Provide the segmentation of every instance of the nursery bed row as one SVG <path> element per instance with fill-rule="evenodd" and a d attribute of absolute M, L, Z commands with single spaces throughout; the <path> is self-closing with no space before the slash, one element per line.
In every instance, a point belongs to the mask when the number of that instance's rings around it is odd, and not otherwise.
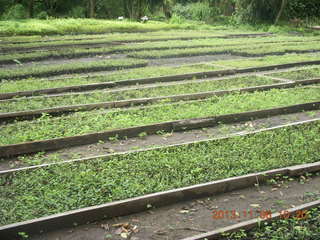
<path fill-rule="evenodd" d="M 14 172 L 26 167 L 31 168 L 44 166 L 47 164 L 56 163 L 84 161 L 100 157 L 104 157 L 111 154 L 158 148 L 197 141 L 211 140 L 214 139 L 228 137 L 245 133 L 248 133 L 267 128 L 276 127 L 288 124 L 293 124 L 299 122 L 316 119 L 320 118 L 320 109 L 305 110 L 301 113 L 297 107 L 291 113 L 287 111 L 277 111 L 265 110 L 265 118 L 260 110 L 255 117 L 244 119 L 245 113 L 235 114 L 241 117 L 228 123 L 221 117 L 222 122 L 215 125 L 211 118 L 202 119 L 198 119 L 201 124 L 208 123 L 206 127 L 198 128 L 202 126 L 196 123 L 189 124 L 184 122 L 186 129 L 179 131 L 167 131 L 161 130 L 151 134 L 147 132 L 140 133 L 136 136 L 120 138 L 122 136 L 112 137 L 105 141 L 101 141 L 94 143 L 60 149 L 47 152 L 43 151 L 32 154 L 7 157 L 0 160 L 0 175 Z M 287 110 L 292 108 L 286 107 Z"/>
<path fill-rule="evenodd" d="M 33 121 L 25 121 L 9 124 L 2 126 L 1 149 L 1 156 L 17 155 L 26 153 L 52 150 L 81 145 L 95 143 L 101 140 L 104 141 L 114 137 L 135 137 L 142 133 L 149 134 L 153 134 L 161 130 L 166 131 L 177 131 L 214 126 L 220 122 L 224 123 L 235 122 L 282 114 L 305 111 L 310 111 L 319 109 L 319 102 L 313 102 L 319 100 L 319 90 L 311 86 L 310 87 L 276 90 L 272 90 L 265 92 L 261 92 L 226 95 L 222 97 L 216 97 L 200 101 L 165 104 L 118 110 L 111 110 L 104 112 L 96 110 L 88 112 L 78 112 L 67 116 L 57 117 L 52 117 L 45 115 L 38 119 Z M 162 112 L 166 112 L 165 116 Z"/>
<path fill-rule="evenodd" d="M 27 99 L 27 101 L 22 103 L 20 102 L 16 102 L 6 105 L 7 109 L 13 112 L 0 114 L 0 122 L 9 122 L 17 120 L 24 120 L 38 118 L 46 114 L 53 116 L 58 116 L 69 113 L 83 111 L 89 111 L 94 109 L 105 108 L 103 109 L 119 108 L 132 107 L 138 105 L 149 105 L 165 101 L 170 102 L 198 100 L 210 98 L 216 96 L 222 96 L 235 93 L 250 93 L 260 91 L 267 91 L 273 89 L 277 89 L 290 88 L 299 86 L 316 84 L 320 83 L 320 79 L 316 79 L 306 80 L 289 83 L 282 83 L 267 85 L 263 84 L 267 82 L 273 82 L 272 79 L 260 78 L 261 82 L 260 86 L 256 85 L 260 83 L 258 78 L 254 76 L 252 84 L 254 87 L 241 88 L 229 90 L 213 91 L 205 92 L 198 88 L 192 89 L 197 93 L 187 94 L 182 94 L 185 86 L 182 88 L 171 86 L 172 93 L 178 93 L 181 95 L 165 95 L 171 93 L 162 88 L 164 90 L 161 97 L 161 91 L 156 91 L 152 92 L 152 89 L 146 89 L 148 96 L 143 96 L 149 98 L 136 98 L 134 91 L 142 95 L 144 91 L 140 89 L 132 91 L 122 92 L 116 92 L 114 96 L 119 97 L 123 94 L 129 96 L 127 100 L 104 102 L 88 104 L 73 105 L 36 110 L 30 111 L 32 104 L 32 99 Z M 55 104 L 59 104 L 63 105 L 65 99 L 54 99 Z M 19 112 L 15 112 L 11 110 L 18 106 L 26 110 Z M 37 106 L 43 107 L 43 99 L 39 98 L 40 102 Z M 91 97 L 84 96 L 84 100 Z M 246 79 L 249 85 L 251 80 Z M 110 92 L 108 96 L 112 97 L 112 93 Z M 76 99 L 71 102 L 76 103 Z M 154 96 L 150 97 L 153 92 Z M 190 86 L 189 90 L 192 90 L 191 86 Z M 197 84 L 201 86 L 201 83 Z M 108 94 L 107 92 L 102 94 Z M 0 101 L 1 104 L 4 103 Z"/>
<path fill-rule="evenodd" d="M 162 39 L 160 38 L 148 39 L 127 41 L 125 40 L 121 40 L 116 42 L 114 41 L 108 41 L 104 40 L 98 41 L 82 41 L 77 43 L 77 42 L 70 41 L 66 43 L 67 42 L 62 42 L 59 44 L 39 44 L 43 46 L 39 46 L 38 44 L 30 44 L 22 46 L 16 47 L 18 46 L 14 45 L 10 47 L 6 46 L 6 48 L 2 48 L 1 50 L 5 53 L 18 52 L 26 52 L 28 53 L 41 50 L 47 51 L 48 50 L 55 50 L 61 48 L 79 47 L 86 48 L 106 47 L 107 46 L 111 47 L 115 45 L 119 45 L 129 43 L 150 42 L 171 41 L 175 41 L 173 40 L 180 41 L 195 40 L 208 39 L 212 39 L 214 40 L 219 39 L 215 36 L 211 36 L 213 37 L 175 37 L 169 38 L 167 37 Z"/>
<path fill-rule="evenodd" d="M 227 34 L 223 31 L 214 30 L 214 34 L 211 30 L 175 30 L 169 31 L 152 31 L 147 34 L 142 35 L 141 32 L 131 33 L 119 33 L 97 34 L 92 34 L 88 35 L 82 34 L 74 35 L 70 35 L 44 36 L 24 36 L 4 37 L 0 37 L 0 41 L 4 44 L 21 44 L 51 42 L 72 41 L 76 41 L 102 39 L 107 39 L 113 41 L 122 41 L 120 40 L 128 41 L 141 40 L 159 38 L 165 38 L 171 35 L 171 33 L 184 37 L 199 37 L 199 35 L 203 37 L 215 37 L 213 36 L 222 37 L 227 37 L 231 38 L 242 37 L 257 37 L 262 36 L 262 37 L 275 35 L 271 33 L 258 33 L 250 32 L 243 34 L 243 32 L 239 32 L 232 30 L 233 34 Z"/>
<path fill-rule="evenodd" d="M 160 50 L 162 51 L 154 50 L 133 52 L 129 52 L 128 55 L 130 57 L 146 59 L 163 58 L 167 58 L 187 56 L 212 55 L 227 53 L 244 56 L 253 56 L 251 57 L 268 55 L 283 54 L 297 52 L 302 52 L 300 53 L 315 51 L 319 51 L 320 47 L 320 44 L 315 42 L 311 43 L 297 45 L 297 43 L 293 44 L 284 43 L 280 44 L 266 44 L 258 44 L 254 45 L 254 47 L 246 45 L 234 46 L 226 46 L 206 47 L 178 49 Z"/>
<path fill-rule="evenodd" d="M 293 38 L 290 41 L 285 38 L 273 39 L 273 38 L 268 41 L 264 39 L 247 39 L 246 41 L 218 39 L 211 40 L 205 39 L 201 40 L 179 41 L 174 41 L 158 42 L 123 45 L 111 47 L 91 48 L 90 49 L 84 48 L 75 48 L 52 51 L 46 51 L 26 53 L 21 53 L 2 55 L 0 57 L 0 64 L 6 64 L 15 63 L 18 61 L 23 62 L 44 60 L 47 59 L 73 58 L 87 56 L 104 55 L 118 53 L 126 53 L 134 51 L 159 50 L 176 49 L 193 48 L 216 47 L 221 52 L 229 52 L 234 49 L 243 48 L 247 48 L 248 43 L 263 45 L 271 45 L 290 44 L 302 42 L 307 43 L 313 42 L 318 40 L 311 39 L 305 40 Z"/>
<path fill-rule="evenodd" d="M 113 156 L 75 164 L 53 165 L 31 171 L 20 171 L 12 175 L 6 175 L 0 177 L 2 191 L 0 192 L 1 198 L 5 200 L 0 202 L 3 216 L 0 221 L 2 225 L 95 205 L 161 191 L 242 175 L 282 167 L 287 167 L 304 163 L 313 163 L 319 161 L 319 120 L 308 123 L 269 130 L 247 135 L 211 141 L 202 142 L 173 147 Z M 115 213 L 128 214 L 127 210 L 143 211 L 149 203 L 156 207 L 160 200 L 157 195 L 150 195 L 153 199 L 144 199 L 143 204 L 139 204 L 138 198 L 85 209 L 80 212 L 87 212 L 87 217 L 82 219 L 86 222 L 102 217 L 113 217 Z M 222 185 L 224 181 L 216 183 L 220 190 L 225 191 L 237 188 L 245 183 L 251 185 L 261 178 L 261 183 L 269 174 L 261 173 L 257 175 L 252 175 L 240 181 L 241 177 L 233 179 L 232 184 Z M 80 211 L 76 211 L 48 218 L 46 222 L 56 221 L 62 217 L 65 221 L 55 226 L 59 228 L 63 223 L 65 227 L 75 223 L 85 223 L 77 217 Z M 184 193 L 173 191 L 169 192 L 175 196 L 169 195 L 161 199 L 163 203 L 182 200 L 192 197 L 194 190 L 186 188 Z M 212 187 L 205 184 L 195 196 L 207 194 L 210 187 L 214 191 Z M 270 171 L 273 176 L 277 174 L 291 174 L 289 169 Z M 21 224 L 3 227 L 0 232 L 2 235 L 6 230 L 21 226 Z M 131 202 L 128 207 L 121 206 L 124 211 L 120 211 L 114 206 L 121 203 L 126 205 Z M 301 173 L 301 168 L 297 171 L 294 167 L 292 171 Z M 23 223 L 29 226 L 36 222 Z M 14 206 L 15 212 L 10 211 Z M 178 193 L 180 197 L 176 198 Z"/>
<path fill-rule="evenodd" d="M 145 67 L 147 66 L 147 62 L 143 60 L 131 59 L 121 59 L 117 60 L 102 60 L 93 62 L 83 63 L 74 63 L 64 64 L 49 66 L 32 66 L 21 69 L 13 69 L 5 70 L 1 71 L 0 76 L 0 82 L 6 79 L 16 80 L 33 77 L 40 77 L 55 76 L 70 73 L 80 73 L 87 72 L 104 71 L 108 71 L 120 69 Z"/>
<path fill-rule="evenodd" d="M 312 78 L 319 77 L 320 75 L 320 68 L 312 68 L 304 67 L 304 68 L 292 70 L 292 71 L 281 72 L 277 73 L 267 74 L 267 76 L 279 78 L 283 78 L 288 79 L 293 81 L 298 80 Z"/>
<path fill-rule="evenodd" d="M 144 84 L 185 80 L 192 79 L 198 79 L 210 77 L 215 77 L 260 71 L 267 71 L 277 69 L 285 69 L 295 67 L 320 64 L 319 55 L 305 55 L 289 54 L 282 56 L 272 56 L 254 59 L 244 59 L 240 61 L 229 60 L 217 61 L 217 65 L 203 64 L 189 65 L 178 67 L 149 67 L 130 70 L 126 72 L 122 71 L 108 75 L 98 77 L 86 78 L 82 78 L 46 80 L 20 80 L 17 82 L 7 81 L 3 81 L 0 95 L 0 99 L 9 99 L 18 96 L 30 96 L 42 94 L 51 94 L 75 91 L 84 91 L 133 85 L 138 84 Z M 223 67 L 235 69 L 223 70 L 215 70 Z M 23 92 L 17 92 L 21 89 L 25 89 Z M 298 59 L 305 62 L 296 62 Z M 75 85 L 73 84 L 84 84 L 85 85 Z M 278 64 L 279 65 L 271 65 L 269 64 Z"/>
<path fill-rule="evenodd" d="M 0 48 L 2 52 L 23 51 L 41 50 L 54 49 L 64 47 L 76 47 L 81 46 L 92 47 L 96 45 L 104 45 L 128 43 L 151 42 L 165 41 L 178 40 L 188 40 L 207 39 L 211 39 L 215 40 L 233 38 L 245 38 L 254 36 L 255 37 L 269 37 L 273 34 L 260 34 L 248 35 L 244 34 L 236 35 L 220 35 L 212 33 L 208 33 L 202 34 L 201 32 L 196 35 L 190 36 L 190 34 L 182 34 L 182 36 L 178 36 L 180 35 L 179 31 L 170 37 L 168 35 L 160 36 L 135 36 L 133 39 L 132 36 L 127 38 L 124 36 L 119 36 L 117 41 L 116 38 L 109 38 L 107 41 L 106 39 L 74 41 L 72 40 L 60 41 L 55 43 L 49 42 L 36 43 L 16 44 L 8 44 L 4 47 Z"/>
<path fill-rule="evenodd" d="M 85 40 L 104 39 L 110 39 L 114 41 L 117 41 L 122 39 L 127 40 L 133 40 L 137 39 L 139 40 L 147 38 L 164 37 L 170 36 L 172 32 L 179 34 L 179 36 L 191 37 L 194 36 L 213 36 L 212 31 L 202 30 L 196 30 L 198 31 L 191 30 L 185 31 L 187 30 L 175 30 L 171 31 L 169 30 L 165 31 L 152 31 L 147 34 L 141 34 L 141 32 L 121 33 L 113 33 L 91 34 L 78 34 L 74 35 L 74 34 L 70 35 L 64 34 L 65 35 L 41 36 L 36 35 L 30 36 L 21 36 L 1 37 L 0 40 L 5 43 L 12 44 L 36 43 L 41 42 L 55 42 L 55 41 L 59 42 L 68 40 L 71 41 Z M 215 31 L 214 36 L 219 36 L 224 33 Z"/>
<path fill-rule="evenodd" d="M 222 80 L 198 80 L 185 83 L 183 82 L 174 82 L 166 85 L 146 86 L 142 86 L 126 89 L 103 91 L 97 91 L 81 93 L 64 94 L 44 96 L 38 96 L 26 98 L 16 98 L 8 100 L 1 100 L 0 112 L 11 112 L 31 110 L 56 107 L 68 105 L 90 104 L 95 103 L 111 102 L 118 101 L 142 98 L 152 98 L 164 96 L 168 96 L 186 94 L 202 93 L 211 91 L 235 89 L 240 88 L 267 85 L 279 83 L 280 82 L 267 77 L 249 76 L 247 77 L 238 77 Z"/>

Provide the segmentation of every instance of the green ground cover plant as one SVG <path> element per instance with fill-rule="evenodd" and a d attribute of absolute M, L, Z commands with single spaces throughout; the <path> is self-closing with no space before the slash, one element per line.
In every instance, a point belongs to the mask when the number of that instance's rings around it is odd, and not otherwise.
<path fill-rule="evenodd" d="M 146 66 L 147 62 L 143 60 L 131 59 L 116 59 L 114 60 L 101 60 L 82 63 L 76 63 L 60 64 L 48 66 L 49 65 L 35 66 L 31 66 L 23 68 L 17 69 L 5 69 L 0 72 L 0 79 L 20 79 L 30 77 L 35 77 L 52 76 L 71 73 L 78 73 L 99 71 L 106 70 L 112 70 L 128 68 L 141 67 Z"/>
<path fill-rule="evenodd" d="M 1 46 L 4 49 L 17 48 L 17 47 L 21 50 L 30 48 L 35 47 L 60 47 L 61 45 L 70 44 L 74 45 L 76 47 L 80 47 L 77 45 L 84 44 L 106 44 L 114 42 L 122 42 L 122 43 L 138 41 L 151 41 L 156 39 L 160 41 L 163 40 L 178 39 L 176 38 L 186 39 L 195 38 L 193 39 L 202 38 L 211 38 L 215 39 L 215 37 L 222 36 L 222 34 L 214 32 L 202 31 L 176 31 L 171 33 L 167 31 L 168 32 L 158 32 L 143 34 L 139 33 L 121 34 L 116 33 L 112 34 L 105 35 L 105 37 L 100 37 L 96 39 L 85 39 L 79 40 L 67 39 L 59 41 L 43 42 L 31 42 L 16 44 L 11 44 L 9 43 Z"/>
<path fill-rule="evenodd" d="M 250 93 L 237 93 L 218 97 L 214 97 L 201 101 L 182 102 L 170 104 L 165 103 L 142 108 L 114 109 L 106 111 L 98 110 L 86 112 L 78 112 L 70 115 L 59 117 L 52 117 L 45 115 L 38 119 L 33 121 L 24 121 L 12 123 L 2 126 L 0 140 L 1 145 L 13 144 L 31 141 L 50 139 L 84 134 L 114 129 L 145 125 L 161 122 L 201 117 L 216 116 L 226 114 L 265 109 L 270 108 L 279 107 L 316 101 L 320 100 L 320 93 L 319 89 L 311 85 L 307 87 L 298 87 L 290 89 L 273 89 L 269 91 Z"/>
<path fill-rule="evenodd" d="M 320 123 L 318 122 L 276 129 L 246 136 L 238 136 L 222 140 L 209 141 L 176 147 L 171 147 L 111 157 L 107 159 L 98 159 L 85 162 L 52 166 L 31 171 L 21 171 L 14 174 L 0 177 L 0 224 L 3 225 L 35 218 L 66 211 L 147 194 L 235 176 L 305 163 L 310 163 L 318 161 L 320 156 L 319 140 Z"/>
<path fill-rule="evenodd" d="M 92 34 L 88 35 L 88 34 L 67 35 L 53 35 L 49 36 L 45 35 L 43 36 L 39 35 L 23 36 L 6 36 L 0 37 L 1 42 L 4 44 L 21 44 L 35 42 L 57 42 L 67 40 L 76 40 L 78 41 L 92 39 L 97 39 L 106 38 L 110 33 L 108 34 Z"/>
<path fill-rule="evenodd" d="M 249 239 L 256 240 L 291 240 L 295 239 L 312 240 L 318 240 L 320 233 L 320 208 L 315 208 L 301 213 L 306 214 L 303 216 L 299 216 L 299 212 L 291 214 L 291 218 L 276 220 L 272 221 L 268 224 L 267 222 L 262 224 L 258 227 L 250 231 L 243 230 L 229 234 L 224 234 L 225 236 L 224 240 L 245 240 Z"/>
<path fill-rule="evenodd" d="M 287 79 L 292 80 L 304 80 L 308 79 L 319 78 L 320 76 L 320 68 L 318 67 L 306 67 L 304 68 L 292 71 L 284 72 L 280 73 L 276 73 L 268 75 L 269 76 Z"/>
<path fill-rule="evenodd" d="M 259 67 L 272 65 L 283 64 L 299 62 L 310 61 L 315 61 L 320 60 L 320 54 L 318 53 L 308 53 L 306 54 L 287 54 L 280 56 L 266 56 L 257 58 L 247 59 L 241 59 L 241 61 L 237 60 L 226 60 L 216 61 L 215 64 L 220 65 L 227 67 L 240 69 L 242 68 Z"/>
<path fill-rule="evenodd" d="M 205 47 L 191 48 L 177 49 L 161 50 L 163 51 L 154 50 L 133 52 L 128 54 L 128 56 L 136 58 L 152 59 L 153 58 L 167 58 L 181 56 L 187 56 L 208 55 L 222 53 L 246 54 L 250 55 L 251 54 L 253 55 L 270 54 L 278 52 L 283 54 L 287 51 L 308 51 L 314 50 L 316 51 L 320 49 L 320 44 L 316 43 L 317 42 L 303 44 L 297 46 L 297 43 L 283 43 L 279 43 L 265 44 L 255 44 L 254 47 L 248 44 L 235 46 L 218 45 L 215 47 Z"/>
<path fill-rule="evenodd" d="M 274 45 L 273 44 L 271 49 L 270 46 L 264 45 L 266 46 L 260 45 L 259 48 L 239 50 L 240 53 L 245 53 L 251 55 L 265 55 L 275 53 L 281 53 L 292 52 L 297 51 L 295 52 L 304 51 L 319 51 L 320 49 L 320 44 L 315 42 L 311 43 L 305 43 L 298 45 L 296 43 L 294 44 Z"/>
<path fill-rule="evenodd" d="M 64 48 L 55 50 L 20 53 L 15 53 L 5 54 L 0 56 L 0 61 L 11 61 L 16 60 L 24 62 L 28 61 L 45 59 L 48 58 L 72 58 L 84 56 L 92 56 L 100 54 L 125 53 L 134 51 L 153 50 L 162 50 L 171 49 L 205 47 L 219 47 L 224 46 L 231 51 L 233 47 L 238 47 L 235 45 L 241 45 L 245 46 L 249 43 L 264 44 L 268 45 L 272 44 L 294 42 L 297 43 L 298 41 L 310 43 L 310 42 L 317 41 L 313 38 L 295 37 L 277 37 L 273 36 L 266 38 L 238 39 L 221 39 L 217 38 L 186 40 L 173 40 L 152 42 L 134 43 L 117 46 L 103 46 L 99 48 L 90 48 L 90 49 L 79 46 L 79 48 Z M 76 41 L 72 42 L 76 45 Z"/>
<path fill-rule="evenodd" d="M 106 82 L 119 81 L 123 80 L 143 78 L 163 76 L 170 75 L 174 75 L 188 73 L 208 71 L 218 70 L 222 69 L 216 66 L 204 64 L 196 64 L 194 65 L 183 65 L 178 67 L 166 66 L 155 67 L 155 66 L 133 69 L 118 70 L 117 72 L 111 73 L 107 75 L 98 76 L 90 77 L 79 77 L 75 76 L 71 78 L 56 80 L 41 80 L 32 78 L 16 81 L 1 81 L 0 93 L 23 91 L 50 88 L 69 86 L 95 83 Z"/>
<path fill-rule="evenodd" d="M 222 80 L 206 81 L 189 83 L 165 86 L 161 86 L 142 89 L 136 89 L 121 91 L 115 91 L 111 92 L 99 91 L 74 95 L 60 96 L 52 97 L 48 98 L 44 97 L 39 97 L 34 99 L 24 98 L 15 99 L 14 101 L 1 102 L 0 112 L 8 112 L 32 110 L 55 107 L 70 105 L 86 104 L 103 102 L 124 100 L 142 98 L 187 94 L 211 91 L 224 90 L 272 84 L 276 83 L 278 81 L 263 77 L 250 76 L 244 77 Z"/>

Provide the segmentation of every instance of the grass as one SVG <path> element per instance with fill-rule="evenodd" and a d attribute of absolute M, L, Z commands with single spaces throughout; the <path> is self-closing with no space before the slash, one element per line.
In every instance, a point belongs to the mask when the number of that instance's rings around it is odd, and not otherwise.
<path fill-rule="evenodd" d="M 293 126 L 259 133 L 247 136 L 238 136 L 223 140 L 205 142 L 176 147 L 166 148 L 111 157 L 107 159 L 100 159 L 74 164 L 66 164 L 62 166 L 52 166 L 32 171 L 21 171 L 14 174 L 0 177 L 0 224 L 3 225 L 70 210 L 76 209 L 155 192 L 167 190 L 250 173 L 305 163 L 310 163 L 318 161 L 320 156 L 319 147 L 319 140 L 320 123 L 316 122 L 297 126 Z"/>
<path fill-rule="evenodd" d="M 120 69 L 128 68 L 141 67 L 146 66 L 147 62 L 143 60 L 131 59 L 116 59 L 114 60 L 103 60 L 93 61 L 81 63 L 72 63 L 52 65 L 48 66 L 49 65 L 35 66 L 29 66 L 24 68 L 16 69 L 10 69 L 4 70 L 0 72 L 0 79 L 19 79 L 31 77 L 41 77 L 52 76 L 71 73 L 78 73 L 100 71 L 104 71 Z"/>
<path fill-rule="evenodd" d="M 39 109 L 56 107 L 68 105 L 88 104 L 93 103 L 124 100 L 142 98 L 187 94 L 220 90 L 226 90 L 247 87 L 273 84 L 278 81 L 263 77 L 250 76 L 248 77 L 241 77 L 223 80 L 205 81 L 173 85 L 165 86 L 160 86 L 142 89 L 134 89 L 121 91 L 117 90 L 108 92 L 102 91 L 97 91 L 90 93 L 80 93 L 76 95 L 57 96 L 48 98 L 46 97 L 40 97 L 32 99 L 28 98 L 18 98 L 13 101 L 1 102 L 0 112 L 8 112 L 32 110 Z"/>
<path fill-rule="evenodd" d="M 51 117 L 46 115 L 32 122 L 28 121 L 17 122 L 2 126 L 0 140 L 1 145 L 13 144 L 31 141 L 50 139 L 84 134 L 115 129 L 156 123 L 161 122 L 200 117 L 215 116 L 226 114 L 265 109 L 279 107 L 316 101 L 320 101 L 320 93 L 319 89 L 312 86 L 307 87 L 287 89 L 275 89 L 264 92 L 247 93 L 226 95 L 221 97 L 215 97 L 200 101 L 183 102 L 172 104 L 162 104 L 149 106 L 144 108 L 118 109 L 103 111 L 78 112 L 67 116 L 57 117 Z"/>
<path fill-rule="evenodd" d="M 297 70 L 280 73 L 276 73 L 268 75 L 269 76 L 275 77 L 288 79 L 291 80 L 304 80 L 308 79 L 319 78 L 320 76 L 320 68 L 318 67 L 307 67 Z"/>
<path fill-rule="evenodd" d="M 298 212 L 291 214 L 291 217 L 286 219 L 274 220 L 270 222 L 266 222 L 262 224 L 254 229 L 249 231 L 242 230 L 237 232 L 225 234 L 224 240 L 245 240 L 249 239 L 254 240 L 291 240 L 295 239 L 312 240 L 318 240 L 320 233 L 320 208 L 315 208 L 309 210 Z M 304 213 L 306 217 L 302 216 L 298 216 Z"/>
<path fill-rule="evenodd" d="M 197 24 L 170 24 L 162 22 L 150 21 L 145 24 L 136 22 L 124 21 L 126 22 L 109 20 L 87 19 L 75 19 L 69 18 L 67 19 L 57 19 L 43 20 L 35 19 L 0 21 L 0 35 L 8 36 L 11 35 L 44 35 L 67 34 L 74 34 L 101 33 L 124 32 L 135 32 L 158 31 L 185 29 L 213 29 L 211 26 L 203 24 L 200 26 Z"/>

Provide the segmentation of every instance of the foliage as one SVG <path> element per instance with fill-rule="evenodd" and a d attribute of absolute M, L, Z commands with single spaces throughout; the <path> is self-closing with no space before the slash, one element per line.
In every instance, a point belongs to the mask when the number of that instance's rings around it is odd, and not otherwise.
<path fill-rule="evenodd" d="M 209 1 L 198 1 L 198 2 L 186 4 L 186 5 L 180 3 L 174 6 L 172 11 L 175 16 L 186 19 L 200 21 L 208 21 L 220 14 L 219 9 L 214 7 L 209 4 Z"/>
<path fill-rule="evenodd" d="M 4 19 L 8 20 L 11 19 L 24 19 L 28 17 L 28 14 L 25 8 L 22 4 L 15 4 L 17 5 L 13 5 L 12 7 L 8 9 L 8 11 L 4 13 L 3 18 Z"/>
<path fill-rule="evenodd" d="M 235 17 L 238 22 L 247 22 L 254 23 L 265 22 L 274 23 L 275 20 L 280 10 L 282 1 L 276 0 L 236 0 L 236 8 Z M 298 18 L 319 17 L 320 15 L 320 1 L 316 0 L 291 0 L 286 2 L 284 12 L 284 16 L 288 19 Z"/>

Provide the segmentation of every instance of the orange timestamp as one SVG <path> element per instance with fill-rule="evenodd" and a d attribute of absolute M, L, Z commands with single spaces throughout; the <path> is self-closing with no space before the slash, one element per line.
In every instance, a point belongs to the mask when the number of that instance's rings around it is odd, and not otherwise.
<path fill-rule="evenodd" d="M 212 218 L 215 220 L 221 220 L 223 219 L 234 220 L 242 218 L 251 218 L 258 217 L 262 219 L 270 219 L 273 217 L 272 212 L 271 210 L 261 210 L 257 211 L 252 209 L 246 209 L 242 211 L 238 211 L 235 209 L 231 209 L 233 210 L 213 210 L 212 213 Z M 299 220 L 304 220 L 308 218 L 308 211 L 306 210 L 299 210 L 292 212 L 285 210 L 278 212 L 280 219 L 284 219 L 295 218 Z"/>

